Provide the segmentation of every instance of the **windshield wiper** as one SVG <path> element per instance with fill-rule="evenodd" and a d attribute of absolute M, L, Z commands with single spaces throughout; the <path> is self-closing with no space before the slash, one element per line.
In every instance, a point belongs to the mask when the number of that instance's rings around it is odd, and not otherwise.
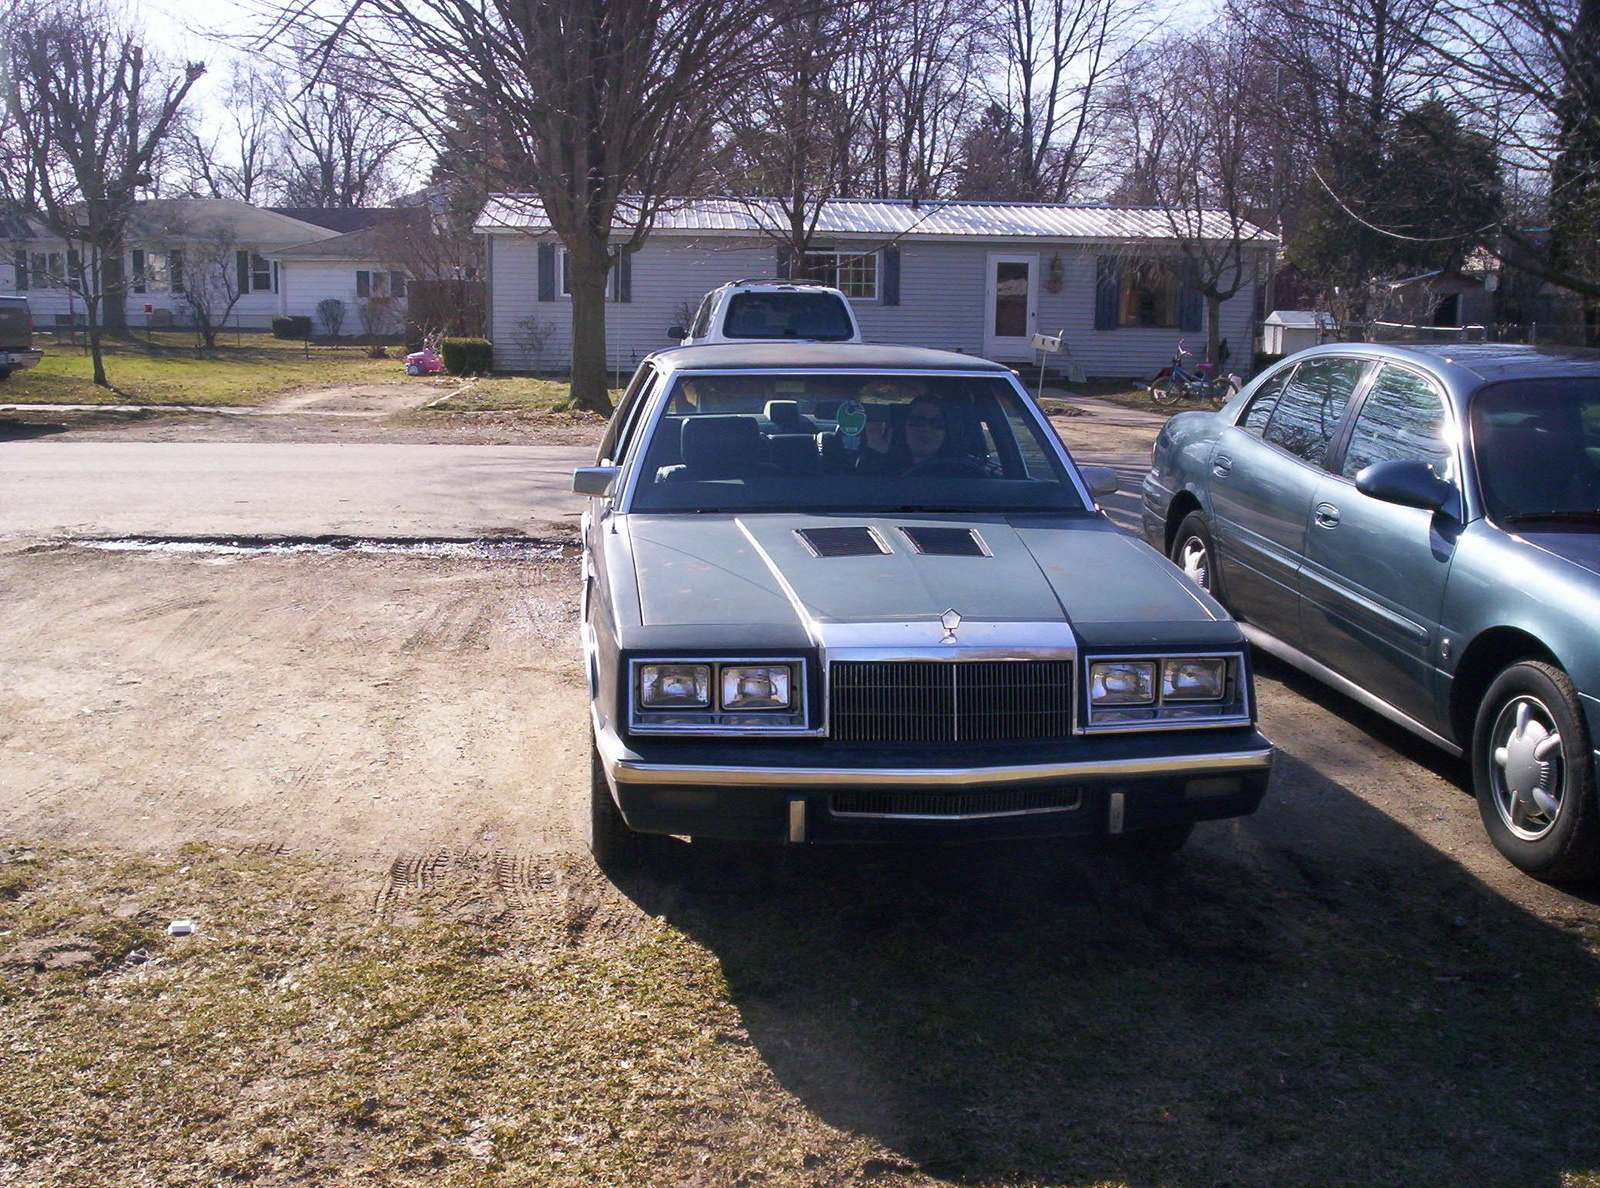
<path fill-rule="evenodd" d="M 1600 510 L 1575 509 L 1541 512 L 1520 513 L 1504 517 L 1504 522 L 1508 524 L 1545 521 L 1592 523 L 1600 523 Z"/>

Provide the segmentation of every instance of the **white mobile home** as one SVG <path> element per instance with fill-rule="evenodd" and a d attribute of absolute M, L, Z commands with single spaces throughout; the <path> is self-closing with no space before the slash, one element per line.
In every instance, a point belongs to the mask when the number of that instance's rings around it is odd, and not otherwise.
<path fill-rule="evenodd" d="M 676 203 L 658 218 L 644 246 L 614 269 L 606 313 L 611 366 L 625 371 L 646 353 L 674 344 L 667 329 L 683 323 L 704 292 L 731 279 L 803 276 L 837 286 L 849 296 L 867 340 L 944 348 L 1020 364 L 1034 359 L 1033 333 L 1062 334 L 1069 359 L 1093 376 L 1129 377 L 1151 372 L 1168 362 L 1180 338 L 1199 354 L 1206 334 L 1204 302 L 1189 285 L 1169 214 L 1146 208 L 968 202 L 840 200 L 824 206 L 806 260 L 794 262 L 772 231 L 783 224 L 774 210 L 748 200 L 714 199 Z M 489 331 L 499 369 L 524 370 L 534 366 L 536 341 L 543 367 L 561 367 L 570 356 L 570 302 L 564 293 L 564 252 L 539 203 L 526 195 L 492 195 L 475 228 L 487 239 Z M 1239 352 L 1255 339 L 1256 286 L 1252 281 L 1222 306 L 1220 332 Z M 1246 256 L 1263 276 L 1276 240 L 1252 228 Z M 1201 230 L 1218 240 L 1228 235 L 1226 219 L 1208 215 Z"/>

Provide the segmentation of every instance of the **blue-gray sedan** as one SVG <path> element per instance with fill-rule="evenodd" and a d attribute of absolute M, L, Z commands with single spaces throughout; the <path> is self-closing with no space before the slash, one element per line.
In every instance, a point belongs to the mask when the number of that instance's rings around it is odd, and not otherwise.
<path fill-rule="evenodd" d="M 1556 882 L 1600 875 L 1600 807 L 1596 798 L 1594 741 L 1600 728 L 1600 353 L 1485 344 L 1425 346 L 1337 344 L 1298 353 L 1264 373 L 1218 413 L 1185 413 L 1171 419 L 1157 439 L 1143 490 L 1144 534 L 1238 616 L 1250 641 L 1449 751 L 1469 758 L 1481 816 L 1496 847 L 1523 871 Z"/>
<path fill-rule="evenodd" d="M 620 402 L 593 466 L 575 473 L 575 489 L 592 497 L 585 521 L 583 628 L 594 732 L 589 840 L 598 860 L 615 865 L 642 857 L 648 835 L 737 838 L 798 844 L 919 840 L 946 841 L 1072 835 L 1105 836 L 1123 848 L 1158 853 L 1181 845 L 1196 821 L 1250 813 L 1262 798 L 1273 752 L 1256 728 L 1246 645 L 1226 613 L 1144 543 L 1119 532 L 1094 505 L 1094 493 L 1115 489 L 1115 473 L 1076 467 L 1012 372 L 999 364 L 945 352 L 849 344 L 758 343 L 678 348 L 647 357 Z"/>

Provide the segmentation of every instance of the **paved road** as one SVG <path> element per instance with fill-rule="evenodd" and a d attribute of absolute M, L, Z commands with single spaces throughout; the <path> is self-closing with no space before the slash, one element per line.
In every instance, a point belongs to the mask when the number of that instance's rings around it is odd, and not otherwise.
<path fill-rule="evenodd" d="M 574 530 L 583 501 L 570 491 L 570 471 L 592 459 L 587 447 L 316 444 L 79 443 L 0 442 L 0 534 L 104 535 L 278 535 L 473 536 L 514 531 L 539 536 Z"/>

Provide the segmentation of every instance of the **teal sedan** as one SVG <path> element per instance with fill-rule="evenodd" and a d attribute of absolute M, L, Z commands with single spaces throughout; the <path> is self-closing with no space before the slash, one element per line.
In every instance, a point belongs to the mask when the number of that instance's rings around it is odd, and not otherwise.
<path fill-rule="evenodd" d="M 1491 344 L 1421 346 L 1333 344 L 1294 355 L 1261 375 L 1218 413 L 1185 413 L 1171 419 L 1157 438 L 1142 492 L 1145 537 L 1237 616 L 1251 642 L 1469 762 L 1484 827 L 1500 852 L 1521 870 L 1552 882 L 1600 876 L 1600 822 L 1594 743 L 1600 736 L 1600 353 Z"/>
<path fill-rule="evenodd" d="M 856 344 L 757 343 L 676 348 L 645 358 L 621 400 L 592 465 L 574 473 L 574 490 L 591 498 L 585 515 L 582 635 L 591 699 L 590 847 L 604 865 L 639 862 L 661 835 L 765 841 L 786 845 L 1090 836 L 1148 855 L 1181 847 L 1196 822 L 1253 812 L 1266 787 L 1273 749 L 1257 730 L 1247 647 L 1224 610 L 1145 543 L 1117 530 L 1094 503 L 1115 488 L 1114 471 L 1076 465 L 1010 369 L 954 353 Z"/>

